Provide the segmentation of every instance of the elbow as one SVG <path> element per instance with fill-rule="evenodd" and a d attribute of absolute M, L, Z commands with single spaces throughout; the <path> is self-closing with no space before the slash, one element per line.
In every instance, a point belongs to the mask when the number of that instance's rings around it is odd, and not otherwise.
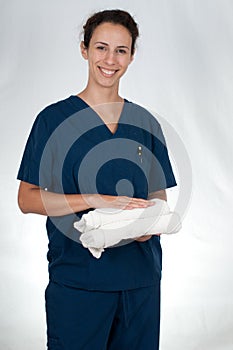
<path fill-rule="evenodd" d="M 19 192 L 18 197 L 18 206 L 22 213 L 25 214 L 30 213 L 30 212 L 25 200 L 21 194 Z"/>

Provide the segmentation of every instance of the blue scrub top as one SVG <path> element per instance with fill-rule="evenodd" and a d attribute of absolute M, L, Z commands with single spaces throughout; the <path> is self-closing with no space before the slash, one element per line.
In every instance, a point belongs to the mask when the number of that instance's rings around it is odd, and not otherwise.
<path fill-rule="evenodd" d="M 176 184 L 160 123 L 146 109 L 125 99 L 116 132 L 113 134 L 94 110 L 79 97 L 73 95 L 63 100 L 52 104 L 40 112 L 33 125 L 24 152 L 17 178 L 23 181 L 39 186 L 52 192 L 69 194 L 94 193 L 113 195 L 123 195 L 146 199 L 149 193 L 177 185 Z M 89 210 L 60 217 L 48 217 L 46 224 L 49 242 L 47 258 L 49 263 L 49 276 L 52 281 L 83 289 L 107 291 L 125 290 L 153 285 L 161 278 L 162 256 L 160 239 L 157 235 L 145 242 L 130 241 L 123 245 L 106 249 L 99 260 L 94 258 L 89 251 L 79 243 L 79 232 L 73 228 L 73 223 Z"/>

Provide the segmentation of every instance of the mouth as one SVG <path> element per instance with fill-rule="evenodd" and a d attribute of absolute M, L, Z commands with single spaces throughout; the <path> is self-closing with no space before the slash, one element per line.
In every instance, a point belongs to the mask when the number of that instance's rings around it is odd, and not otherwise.
<path fill-rule="evenodd" d="M 101 67 L 98 67 L 101 73 L 104 77 L 110 78 L 114 76 L 118 70 L 113 70 L 105 69 Z"/>

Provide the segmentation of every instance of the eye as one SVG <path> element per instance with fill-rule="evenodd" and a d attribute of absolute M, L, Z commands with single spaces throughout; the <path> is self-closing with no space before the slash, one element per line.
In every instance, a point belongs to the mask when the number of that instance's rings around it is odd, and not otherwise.
<path fill-rule="evenodd" d="M 103 51 L 107 48 L 104 46 L 97 46 L 97 49 L 101 51 Z"/>
<path fill-rule="evenodd" d="M 127 53 L 126 50 L 122 49 L 118 49 L 117 52 L 117 53 L 122 54 L 126 54 Z"/>

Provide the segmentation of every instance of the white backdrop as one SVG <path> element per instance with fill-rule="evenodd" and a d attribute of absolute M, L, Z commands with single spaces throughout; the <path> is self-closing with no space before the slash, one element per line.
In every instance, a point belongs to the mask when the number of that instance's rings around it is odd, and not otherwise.
<path fill-rule="evenodd" d="M 48 104 L 77 93 L 84 87 L 87 77 L 87 67 L 79 52 L 79 34 L 85 19 L 95 11 L 107 8 L 121 8 L 129 11 L 139 23 L 141 34 L 135 59 L 121 84 L 121 94 L 130 100 L 143 105 L 155 111 L 170 123 L 182 139 L 192 164 L 193 180 L 191 201 L 183 223 L 182 231 L 177 235 L 162 238 L 163 260 L 161 339 L 161 350 L 233 350 L 233 273 L 232 205 L 233 151 L 232 140 L 233 120 L 232 116 L 233 60 L 233 2 L 229 0 L 150 0 L 146 1 L 124 0 L 99 0 L 95 1 L 61 0 L 40 1 L 22 0 L 0 0 L 0 107 L 2 131 L 1 142 L 1 222 L 1 253 L 0 258 L 1 280 L 0 298 L 1 302 L 0 350 L 45 350 L 45 330 L 44 289 L 48 281 L 46 256 L 47 240 L 44 224 L 46 218 L 31 214 L 25 216 L 19 212 L 16 201 L 18 184 L 16 177 L 24 146 L 33 121 L 37 113 Z"/>

